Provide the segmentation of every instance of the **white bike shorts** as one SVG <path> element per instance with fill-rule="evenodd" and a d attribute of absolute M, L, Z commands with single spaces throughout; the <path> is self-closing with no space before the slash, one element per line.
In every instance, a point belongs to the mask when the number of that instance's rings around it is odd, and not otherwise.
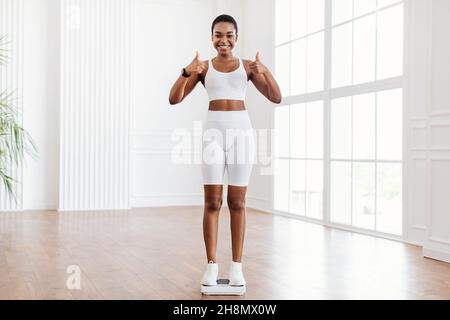
<path fill-rule="evenodd" d="M 228 179 L 228 185 L 239 186 L 248 186 L 253 165 L 255 161 L 255 140 L 252 125 L 247 110 L 241 110 L 237 111 L 208 111 L 205 121 L 203 122 L 202 147 L 202 172 L 204 185 L 222 185 L 224 181 L 224 175 L 226 170 Z"/>

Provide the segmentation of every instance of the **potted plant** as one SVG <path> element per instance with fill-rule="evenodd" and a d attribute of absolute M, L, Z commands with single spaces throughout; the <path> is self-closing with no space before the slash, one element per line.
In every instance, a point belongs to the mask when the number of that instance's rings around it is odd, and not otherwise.
<path fill-rule="evenodd" d="M 21 165 L 25 152 L 33 157 L 37 154 L 37 150 L 33 141 L 29 134 L 18 122 L 19 116 L 19 112 L 14 104 L 14 93 L 9 91 L 5 88 L 0 88 L 0 178 L 1 182 L 4 186 L 7 193 L 17 203 L 14 185 L 17 181 L 9 174 L 12 165 Z M 7 62 L 6 36 L 0 36 L 0 68 L 4 66 Z"/>

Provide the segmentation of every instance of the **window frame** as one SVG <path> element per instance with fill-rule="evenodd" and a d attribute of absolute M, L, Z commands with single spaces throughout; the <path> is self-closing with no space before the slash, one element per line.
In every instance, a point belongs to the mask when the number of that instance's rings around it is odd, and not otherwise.
<path fill-rule="evenodd" d="M 273 213 L 340 229 L 378 236 L 395 240 L 403 240 L 406 232 L 406 210 L 405 197 L 407 136 L 405 119 L 406 115 L 405 95 L 406 63 L 406 48 L 409 0 L 400 0 L 381 8 L 377 6 L 375 10 L 332 26 L 332 0 L 325 0 L 324 23 L 324 89 L 321 91 L 283 97 L 282 102 L 274 108 L 272 120 L 272 128 L 275 128 L 275 108 L 319 101 L 323 101 L 323 130 L 324 145 L 323 156 L 323 191 L 322 220 L 289 212 L 275 210 L 275 172 L 271 177 L 271 209 Z M 377 190 L 377 163 L 396 163 L 401 164 L 402 170 L 401 188 L 402 210 L 402 231 L 400 235 L 377 231 L 377 215 L 375 215 L 375 229 L 367 229 L 331 221 L 330 202 L 330 177 L 331 161 L 343 161 L 347 163 L 364 162 L 359 159 L 331 159 L 331 103 L 333 99 L 369 93 L 376 93 L 384 90 L 403 89 L 402 112 L 402 160 L 377 160 L 377 136 L 375 132 L 375 159 L 366 161 L 375 165 L 375 190 Z M 332 30 L 336 27 L 365 17 L 376 12 L 377 16 L 379 12 L 399 5 L 403 4 L 403 71 L 400 76 L 379 80 L 363 83 L 334 88 L 331 86 L 332 76 Z M 276 44 L 276 0 L 272 4 L 273 31 L 272 36 L 272 45 L 274 52 L 274 67 L 276 59 L 276 47 L 287 44 L 287 42 Z M 272 152 L 272 163 L 277 159 L 292 159 L 289 151 L 289 157 L 278 157 Z M 376 38 L 375 51 L 375 72 L 377 72 L 378 55 Z M 289 165 L 289 191 L 290 189 L 290 175 L 291 169 Z M 375 117 L 375 130 L 377 130 L 377 117 Z M 291 70 L 291 63 L 289 58 L 289 70 Z M 375 213 L 377 210 L 375 195 Z M 291 39 L 290 43 L 299 39 Z M 310 33 L 315 34 L 321 31 Z M 307 34 L 305 38 L 311 35 Z M 289 193 L 289 202 L 291 197 Z"/>

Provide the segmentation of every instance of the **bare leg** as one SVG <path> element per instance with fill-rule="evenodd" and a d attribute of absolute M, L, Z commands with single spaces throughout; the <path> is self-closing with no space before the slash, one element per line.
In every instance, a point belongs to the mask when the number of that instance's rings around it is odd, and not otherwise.
<path fill-rule="evenodd" d="M 230 185 L 228 187 L 228 194 L 227 199 L 228 205 L 230 212 L 230 219 L 232 242 L 232 257 L 234 262 L 241 262 L 243 249 L 244 240 L 245 232 L 245 199 L 247 187 L 234 186 Z"/>
<path fill-rule="evenodd" d="M 207 257 L 207 262 L 214 261 L 212 262 L 216 263 L 216 255 L 218 232 L 218 228 L 219 214 L 222 203 L 222 197 L 223 185 L 204 185 L 204 200 L 205 204 L 204 207 L 203 230 L 204 240 L 206 249 Z"/>

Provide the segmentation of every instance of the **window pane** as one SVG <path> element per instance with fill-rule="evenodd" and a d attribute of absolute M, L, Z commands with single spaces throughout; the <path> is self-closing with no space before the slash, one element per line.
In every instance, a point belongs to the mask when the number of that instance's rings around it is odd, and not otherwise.
<path fill-rule="evenodd" d="M 375 11 L 376 7 L 376 0 L 358 0 L 354 1 L 354 17 L 358 17 L 367 13 Z"/>
<path fill-rule="evenodd" d="M 323 186 L 323 161 L 308 160 L 306 163 L 306 216 L 321 219 L 322 217 L 322 208 Z"/>
<path fill-rule="evenodd" d="M 331 157 L 337 159 L 351 159 L 352 127 L 351 101 L 351 97 L 347 97 L 343 98 L 332 100 L 331 107 Z"/>
<path fill-rule="evenodd" d="M 275 70 L 277 81 L 280 87 L 283 96 L 290 96 L 290 91 L 289 89 L 290 85 L 289 76 L 290 78 L 289 63 L 290 56 L 289 49 L 290 44 L 288 44 L 276 48 L 276 57 Z"/>
<path fill-rule="evenodd" d="M 378 0 L 378 8 L 382 8 L 389 5 L 393 5 L 392 4 L 400 2 L 402 0 Z"/>
<path fill-rule="evenodd" d="M 291 23 L 292 27 L 291 32 L 291 38 L 296 39 L 305 36 L 307 33 L 307 0 L 292 0 L 291 7 Z"/>
<path fill-rule="evenodd" d="M 275 157 L 289 157 L 289 106 L 275 107 L 275 124 L 274 122 L 275 130 L 274 134 L 275 136 Z"/>
<path fill-rule="evenodd" d="M 378 58 L 377 71 L 377 79 L 382 79 L 399 76 L 403 73 L 403 5 L 399 5 L 394 7 L 380 11 L 378 15 L 378 47 L 377 54 Z"/>
<path fill-rule="evenodd" d="M 375 163 L 353 163 L 353 225 L 359 227 L 373 230 L 375 226 L 374 198 L 375 198 Z"/>
<path fill-rule="evenodd" d="M 290 0 L 276 0 L 275 5 L 275 23 L 276 27 L 275 38 L 275 45 L 289 41 L 290 27 Z"/>
<path fill-rule="evenodd" d="M 274 162 L 274 204 L 275 210 L 283 211 L 288 212 L 289 210 L 289 160 L 283 159 L 275 159 Z"/>
<path fill-rule="evenodd" d="M 351 163 L 343 162 L 331 162 L 330 183 L 330 207 L 331 221 L 333 222 L 351 225 Z"/>
<path fill-rule="evenodd" d="M 298 158 L 305 158 L 306 156 L 306 108 L 305 104 L 299 104 L 295 105 L 292 105 L 290 111 L 290 146 L 291 157 Z"/>
<path fill-rule="evenodd" d="M 324 18 L 325 14 L 324 5 L 324 0 L 308 0 L 308 34 L 324 29 Z"/>
<path fill-rule="evenodd" d="M 401 164 L 378 164 L 377 171 L 377 231 L 401 235 L 402 233 L 402 168 Z"/>
<path fill-rule="evenodd" d="M 323 149 L 324 145 L 323 138 L 323 103 L 321 100 L 316 102 L 308 103 L 306 111 L 307 127 L 307 134 L 306 132 L 307 140 L 307 158 L 323 158 Z"/>
<path fill-rule="evenodd" d="M 332 23 L 333 25 L 352 19 L 353 11 L 353 0 L 332 0 Z"/>
<path fill-rule="evenodd" d="M 374 92 L 369 94 L 359 95 L 353 97 L 353 158 L 358 159 L 375 159 L 375 96 Z"/>
<path fill-rule="evenodd" d="M 306 192 L 305 185 L 306 183 L 305 168 L 306 161 L 302 160 L 291 160 L 291 178 L 290 183 L 291 187 L 290 196 L 291 194 L 290 211 L 292 213 L 301 215 L 305 215 L 305 198 Z"/>
<path fill-rule="evenodd" d="M 306 38 L 292 42 L 291 53 L 291 88 L 292 90 L 291 95 L 297 95 L 306 93 L 306 72 L 307 74 L 306 65 Z"/>
<path fill-rule="evenodd" d="M 402 149 L 403 127 L 402 123 L 403 121 L 402 89 L 398 89 L 394 90 L 390 90 L 378 92 L 377 103 L 377 155 L 379 160 L 402 160 Z"/>
<path fill-rule="evenodd" d="M 354 52 L 353 56 L 354 60 L 353 67 L 353 83 L 355 84 L 367 82 L 375 80 L 375 49 L 376 27 L 376 15 L 373 14 L 366 17 L 359 19 L 354 22 Z"/>
<path fill-rule="evenodd" d="M 317 34 L 307 38 L 308 43 L 307 46 L 307 92 L 313 92 L 323 90 L 324 86 L 324 34 L 325 33 L 321 32 Z"/>
<path fill-rule="evenodd" d="M 352 24 L 350 23 L 334 28 L 332 32 L 332 87 L 338 87 L 350 85 L 352 80 Z"/>

